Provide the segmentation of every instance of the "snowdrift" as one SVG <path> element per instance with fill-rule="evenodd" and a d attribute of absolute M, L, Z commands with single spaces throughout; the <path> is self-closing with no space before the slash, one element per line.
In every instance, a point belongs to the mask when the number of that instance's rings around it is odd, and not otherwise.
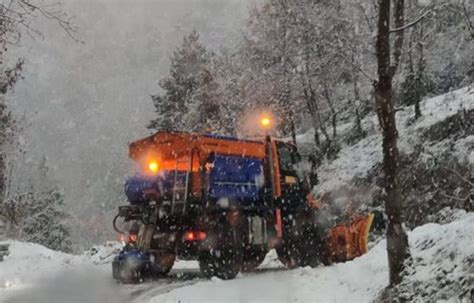
<path fill-rule="evenodd" d="M 115 250 L 117 244 L 113 242 L 94 248 L 82 255 L 72 255 L 54 251 L 37 244 L 14 241 L 10 241 L 10 254 L 0 265 L 0 302 L 35 302 L 39 303 L 48 302 L 126 302 L 119 286 L 112 281 L 110 275 L 110 265 L 107 261 Z"/>
<path fill-rule="evenodd" d="M 317 187 L 318 191 L 330 191 L 336 189 L 342 185 L 351 183 L 355 177 L 364 178 L 371 168 L 382 161 L 382 149 L 381 145 L 382 139 L 379 129 L 377 117 L 372 113 L 362 121 L 363 129 L 368 132 L 368 136 L 352 145 L 344 145 L 334 161 L 325 160 L 317 170 L 320 182 Z M 474 86 L 469 86 L 437 97 L 423 100 L 420 105 L 423 116 L 415 122 L 411 121 L 414 114 L 413 106 L 400 108 L 396 113 L 397 127 L 399 134 L 399 147 L 401 152 L 410 153 L 415 145 L 424 141 L 423 135 L 434 125 L 462 112 L 469 112 L 474 110 Z M 471 134 L 462 139 L 448 142 L 441 140 L 427 146 L 433 153 L 452 147 L 456 156 L 474 166 L 474 135 Z M 312 144 L 313 131 L 312 130 L 298 137 L 298 143 L 303 145 Z M 352 128 L 351 122 L 337 126 L 341 137 Z"/>

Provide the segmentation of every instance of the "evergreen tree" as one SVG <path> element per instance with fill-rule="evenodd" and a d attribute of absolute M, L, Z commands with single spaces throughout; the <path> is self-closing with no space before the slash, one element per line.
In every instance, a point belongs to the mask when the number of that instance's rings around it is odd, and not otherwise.
<path fill-rule="evenodd" d="M 216 97 L 216 84 L 211 73 L 212 63 L 212 55 L 199 40 L 199 35 L 194 31 L 184 38 L 182 44 L 174 51 L 171 57 L 170 75 L 160 81 L 159 85 L 164 92 L 163 94 L 152 96 L 153 102 L 157 116 L 147 127 L 151 129 L 162 130 L 201 131 L 206 128 L 211 127 L 218 127 L 219 115 L 219 109 Z"/>
<path fill-rule="evenodd" d="M 64 198 L 64 194 L 53 185 L 50 177 L 50 173 L 46 157 L 43 157 L 35 169 L 30 170 L 30 179 L 24 179 L 25 187 L 10 193 L 4 203 L 0 204 L 0 213 L 7 221 L 7 236 L 12 238 L 40 244 L 52 249 L 66 252 L 70 252 L 72 244 L 70 238 L 70 230 L 67 223 L 71 216 L 65 211 Z"/>
<path fill-rule="evenodd" d="M 61 28 L 72 38 L 76 40 L 73 35 L 75 33 L 75 29 L 71 22 L 56 4 L 46 6 L 42 5 L 36 1 L 24 0 L 12 0 L 7 4 L 2 1 L 0 5 L 0 210 L 6 198 L 6 192 L 8 185 L 7 170 L 9 165 L 7 157 L 9 152 L 13 154 L 15 134 L 16 135 L 15 122 L 8 109 L 5 96 L 8 92 L 12 90 L 17 82 L 21 77 L 24 60 L 19 58 L 14 65 L 9 66 L 6 59 L 5 59 L 11 45 L 16 45 L 20 40 L 22 33 L 26 30 L 29 35 L 37 35 L 41 36 L 40 32 L 31 24 L 31 20 L 36 20 L 38 16 L 41 16 L 58 23 Z"/>
<path fill-rule="evenodd" d="M 22 231 L 23 239 L 29 242 L 38 243 L 52 249 L 70 253 L 72 244 L 70 238 L 70 231 L 66 223 L 69 216 L 64 210 L 64 195 L 57 190 L 53 189 L 48 191 L 36 193 L 30 196 L 28 208 L 29 213 L 25 219 Z"/>
<path fill-rule="evenodd" d="M 14 120 L 7 106 L 5 96 L 8 91 L 11 90 L 20 77 L 23 65 L 23 61 L 20 59 L 14 67 L 3 70 L 3 67 L 1 63 L 3 52 L 0 50 L 0 209 L 6 194 L 8 179 L 8 175 L 7 171 L 9 167 L 7 158 L 11 155 L 16 147 L 15 144 L 17 132 L 17 128 Z"/>
<path fill-rule="evenodd" d="M 67 225 L 67 221 L 71 216 L 64 210 L 64 194 L 55 187 L 51 179 L 47 158 L 43 157 L 38 164 L 37 173 L 31 183 L 33 194 L 31 197 L 27 216 L 24 222 L 22 233 L 25 240 L 41 244 L 51 249 L 69 252 L 71 248 L 70 231 Z"/>
<path fill-rule="evenodd" d="M 8 222 L 10 220 L 5 212 L 12 209 L 12 204 L 14 199 L 10 199 L 7 192 L 11 182 L 11 175 L 12 157 L 18 150 L 16 139 L 18 132 L 17 126 L 8 108 L 6 97 L 7 93 L 11 91 L 21 76 L 24 60 L 19 58 L 16 63 L 12 65 L 8 65 L 7 54 L 11 45 L 16 45 L 20 40 L 22 34 L 25 30 L 31 35 L 35 35 L 40 34 L 35 27 L 31 24 L 38 16 L 42 16 L 50 20 L 57 22 L 61 28 L 67 32 L 71 37 L 75 30 L 65 14 L 54 5 L 47 6 L 39 5 L 37 1 L 23 0 L 12 0 L 7 4 L 3 2 L 0 5 L 0 216 L 6 217 Z"/>

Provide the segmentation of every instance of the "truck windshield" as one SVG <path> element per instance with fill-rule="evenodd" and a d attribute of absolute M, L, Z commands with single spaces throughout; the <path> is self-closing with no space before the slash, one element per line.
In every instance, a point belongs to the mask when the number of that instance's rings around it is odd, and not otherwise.
<path fill-rule="evenodd" d="M 281 142 L 277 142 L 277 146 L 279 157 L 279 162 L 282 173 L 290 175 L 296 175 L 296 165 L 298 161 L 294 147 L 291 146 Z"/>

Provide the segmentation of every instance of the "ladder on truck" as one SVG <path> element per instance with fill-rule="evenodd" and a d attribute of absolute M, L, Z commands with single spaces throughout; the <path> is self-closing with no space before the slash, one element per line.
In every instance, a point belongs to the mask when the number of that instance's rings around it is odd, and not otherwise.
<path fill-rule="evenodd" d="M 183 214 L 186 212 L 186 206 L 188 197 L 189 189 L 189 183 L 192 160 L 192 156 L 187 159 L 176 159 L 174 175 L 173 188 L 172 194 L 171 209 L 171 213 L 174 214 L 180 213 Z M 186 164 L 187 169 L 183 171 L 178 170 L 180 164 L 184 164 L 182 163 Z M 184 178 L 184 184 L 181 183 Z"/>

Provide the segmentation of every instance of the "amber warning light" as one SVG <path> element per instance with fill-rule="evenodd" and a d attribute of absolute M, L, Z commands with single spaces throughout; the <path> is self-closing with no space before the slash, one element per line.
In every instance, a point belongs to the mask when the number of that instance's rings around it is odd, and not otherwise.
<path fill-rule="evenodd" d="M 269 127 L 271 123 L 271 119 L 267 117 L 265 117 L 261 119 L 260 124 L 264 127 Z"/>
<path fill-rule="evenodd" d="M 151 172 L 154 173 L 158 172 L 159 168 L 159 166 L 157 162 L 155 161 L 151 161 L 150 163 L 149 161 L 148 167 Z"/>

